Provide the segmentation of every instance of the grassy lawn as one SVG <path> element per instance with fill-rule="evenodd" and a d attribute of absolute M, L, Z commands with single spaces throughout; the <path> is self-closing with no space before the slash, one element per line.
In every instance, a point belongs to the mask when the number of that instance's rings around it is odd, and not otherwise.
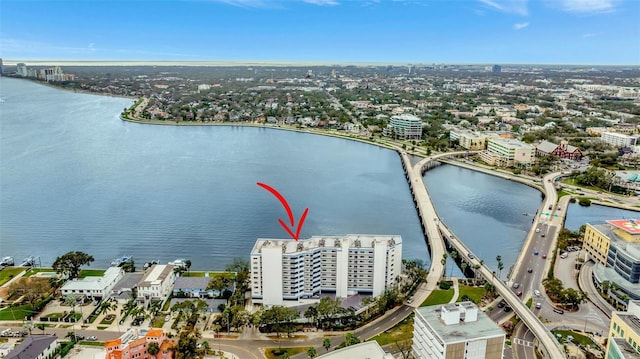
<path fill-rule="evenodd" d="M 460 302 L 465 295 L 470 298 L 471 301 L 477 304 L 480 302 L 485 292 L 485 288 L 481 287 L 465 286 L 459 286 L 459 295 L 457 301 Z"/>
<path fill-rule="evenodd" d="M 291 347 L 287 348 L 267 348 L 263 351 L 266 358 L 271 359 L 282 358 L 286 352 L 288 355 L 290 357 L 297 354 L 305 352 L 310 347 Z"/>
<path fill-rule="evenodd" d="M 205 272 L 184 272 L 186 273 L 182 273 L 181 276 L 186 277 L 203 277 L 205 276 Z"/>
<path fill-rule="evenodd" d="M 162 328 L 165 322 L 165 315 L 159 314 L 151 321 L 151 327 L 156 328 Z"/>
<path fill-rule="evenodd" d="M 575 343 L 579 344 L 583 346 L 590 345 L 593 349 L 593 347 L 598 348 L 599 346 L 595 343 L 588 337 L 576 332 L 565 330 L 556 330 L 552 332 L 556 337 L 558 339 L 556 334 L 561 334 L 562 336 L 562 340 L 558 340 L 562 343 L 567 336 L 567 335 L 571 335 L 573 338 L 572 342 Z"/>
<path fill-rule="evenodd" d="M 97 329 L 100 330 L 104 330 L 108 328 L 108 326 L 97 326 Z"/>
<path fill-rule="evenodd" d="M 25 270 L 25 267 L 6 267 L 1 270 L 0 271 L 0 286 L 3 285 L 10 280 L 20 273 Z"/>
<path fill-rule="evenodd" d="M 86 341 L 80 341 L 79 340 L 78 345 L 92 346 L 97 347 L 102 347 L 104 346 L 104 342 L 94 341 L 88 341 L 84 340 Z"/>
<path fill-rule="evenodd" d="M 57 313 L 51 313 L 44 316 L 46 318 L 53 318 L 60 319 L 64 317 L 65 315 L 64 313 L 60 313 L 56 312 Z"/>
<path fill-rule="evenodd" d="M 413 314 L 392 328 L 370 339 L 378 342 L 378 344 L 382 346 L 385 345 L 412 339 L 413 335 Z"/>
<path fill-rule="evenodd" d="M 109 314 L 99 323 L 102 324 L 108 325 L 112 324 L 115 319 L 116 316 L 113 314 Z"/>
<path fill-rule="evenodd" d="M 90 270 L 85 269 L 80 271 L 79 276 L 80 279 L 83 278 L 90 276 L 97 276 L 102 277 L 105 271 L 105 270 L 94 269 Z"/>
<path fill-rule="evenodd" d="M 21 305 L 13 307 L 8 307 L 0 310 L 0 320 L 21 320 L 25 318 L 34 315 L 30 304 L 24 304 L 26 305 Z"/>
<path fill-rule="evenodd" d="M 531 307 L 533 301 L 532 297 L 531 299 L 530 297 L 526 303 L 526 305 L 528 308 L 532 308 Z"/>
<path fill-rule="evenodd" d="M 445 290 L 437 289 L 433 291 L 429 297 L 420 305 L 422 306 L 427 306 L 447 303 L 453 298 L 454 292 L 454 288 L 449 288 L 451 289 Z"/>
<path fill-rule="evenodd" d="M 24 277 L 30 277 L 42 272 L 48 272 L 55 273 L 55 271 L 51 268 L 31 268 L 25 273 Z"/>

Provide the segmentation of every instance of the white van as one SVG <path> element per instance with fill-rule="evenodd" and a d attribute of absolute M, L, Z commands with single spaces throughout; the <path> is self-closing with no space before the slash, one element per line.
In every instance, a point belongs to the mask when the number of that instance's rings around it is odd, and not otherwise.
<path fill-rule="evenodd" d="M 568 253 L 567 252 L 563 252 L 560 256 L 560 258 L 564 259 L 568 257 Z"/>

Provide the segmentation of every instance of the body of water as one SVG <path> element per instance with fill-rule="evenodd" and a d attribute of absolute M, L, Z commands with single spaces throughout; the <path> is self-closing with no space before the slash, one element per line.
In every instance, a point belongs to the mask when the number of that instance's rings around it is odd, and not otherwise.
<path fill-rule="evenodd" d="M 435 207 L 441 219 L 469 248 L 491 268 L 497 267 L 496 255 L 500 255 L 504 264 L 503 276 L 506 276 L 508 270 L 516 261 L 532 222 L 534 215 L 541 205 L 542 197 L 538 190 L 519 183 L 502 179 L 498 177 L 450 165 L 441 165 L 425 173 L 424 180 Z"/>
<path fill-rule="evenodd" d="M 297 219 L 306 207 L 309 213 L 301 233 L 301 239 L 315 235 L 374 234 L 400 234 L 403 238 L 403 257 L 429 262 L 427 249 L 398 154 L 392 151 L 348 140 L 272 129 L 222 126 L 157 126 L 122 122 L 118 113 L 132 104 L 132 100 L 68 92 L 21 80 L 0 78 L 0 96 L 5 99 L 0 108 L 0 256 L 14 256 L 17 262 L 28 255 L 39 256 L 42 264 L 48 266 L 60 255 L 78 249 L 95 257 L 94 267 L 103 268 L 116 256 L 132 254 L 138 264 L 155 259 L 165 262 L 178 258 L 190 258 L 194 269 L 223 269 L 235 256 L 248 259 L 256 238 L 289 238 L 278 222 L 278 218 L 287 219 L 287 214 L 276 198 L 255 183 L 262 182 L 274 187 L 286 197 Z"/>
<path fill-rule="evenodd" d="M 578 231 L 581 226 L 587 223 L 595 224 L 603 222 L 607 220 L 620 219 L 640 219 L 640 212 L 604 206 L 599 205 L 581 206 L 576 203 L 568 205 L 567 217 L 565 223 L 565 228 L 574 231 Z"/>

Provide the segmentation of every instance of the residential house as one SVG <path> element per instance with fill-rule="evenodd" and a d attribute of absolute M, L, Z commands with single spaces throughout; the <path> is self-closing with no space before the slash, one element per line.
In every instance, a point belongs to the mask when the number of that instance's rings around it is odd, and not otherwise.
<path fill-rule="evenodd" d="M 24 358 L 35 359 L 48 359 L 53 357 L 54 353 L 57 349 L 59 344 L 57 337 L 53 335 L 29 335 L 3 358 L 8 359 L 20 359 Z"/>
<path fill-rule="evenodd" d="M 176 278 L 176 274 L 174 271 L 175 265 L 163 265 L 155 264 L 147 270 L 137 286 L 137 298 L 139 301 L 147 303 L 151 300 L 164 300 L 171 292 Z"/>
<path fill-rule="evenodd" d="M 61 287 L 60 292 L 63 296 L 71 294 L 83 295 L 92 299 L 108 297 L 114 287 L 124 276 L 124 271 L 121 267 L 113 266 L 107 269 L 102 276 L 90 276 L 80 279 L 73 279 L 68 281 Z"/>

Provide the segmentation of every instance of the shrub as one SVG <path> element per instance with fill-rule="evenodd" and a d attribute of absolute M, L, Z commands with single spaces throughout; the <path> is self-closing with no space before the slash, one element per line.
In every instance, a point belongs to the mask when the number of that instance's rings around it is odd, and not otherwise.
<path fill-rule="evenodd" d="M 452 285 L 447 282 L 442 281 L 440 282 L 439 283 L 439 288 L 444 290 L 448 290 L 451 286 Z"/>

